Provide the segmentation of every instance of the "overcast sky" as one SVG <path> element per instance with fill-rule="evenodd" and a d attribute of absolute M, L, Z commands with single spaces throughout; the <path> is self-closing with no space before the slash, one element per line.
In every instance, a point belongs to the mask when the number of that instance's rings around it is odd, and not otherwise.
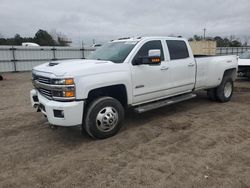
<path fill-rule="evenodd" d="M 94 37 L 97 42 L 101 42 L 119 37 L 132 36 L 165 35 L 163 36 L 176 35 L 181 35 L 187 37 L 193 36 L 195 34 L 202 35 L 202 28 L 207 27 L 207 36 L 216 36 L 214 35 L 228 36 L 232 34 L 238 36 L 250 35 L 250 0 L 155 0 L 63 0 L 0 0 L 0 34 L 5 37 L 11 37 L 18 33 L 22 36 L 34 36 L 35 32 L 40 28 L 50 32 L 55 30 L 63 33 L 73 40 L 75 46 L 80 44 L 82 40 L 86 43 L 90 43 Z"/>

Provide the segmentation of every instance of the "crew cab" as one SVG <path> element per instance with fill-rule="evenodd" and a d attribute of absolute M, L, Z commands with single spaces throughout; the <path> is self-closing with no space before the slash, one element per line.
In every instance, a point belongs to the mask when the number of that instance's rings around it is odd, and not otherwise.
<path fill-rule="evenodd" d="M 196 97 L 195 91 L 200 90 L 206 90 L 208 95 L 209 99 L 221 102 L 229 102 L 233 93 L 233 86 L 237 71 L 237 57 L 232 55 L 228 56 L 204 56 L 194 57 L 191 49 L 187 40 L 183 38 L 175 37 L 143 37 L 141 38 L 131 38 L 114 40 L 107 43 L 92 53 L 87 59 L 56 61 L 46 63 L 33 68 L 32 72 L 34 88 L 31 90 L 30 95 L 32 106 L 36 108 L 46 116 L 50 124 L 57 126 L 75 126 L 80 125 L 90 136 L 101 139 L 113 136 L 118 132 L 122 125 L 124 118 L 125 108 L 132 108 L 135 112 L 140 113 Z"/>

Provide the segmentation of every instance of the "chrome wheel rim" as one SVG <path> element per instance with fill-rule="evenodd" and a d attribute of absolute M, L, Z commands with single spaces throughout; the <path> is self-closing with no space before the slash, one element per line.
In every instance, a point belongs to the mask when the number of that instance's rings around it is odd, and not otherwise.
<path fill-rule="evenodd" d="M 224 96 L 227 98 L 231 96 L 232 91 L 233 87 L 232 89 L 232 84 L 229 82 L 228 81 L 225 85 L 224 90 Z"/>
<path fill-rule="evenodd" d="M 97 115 L 96 120 L 96 125 L 99 130 L 103 132 L 108 132 L 114 129 L 118 122 L 118 113 L 116 109 L 112 107 L 106 107 L 102 109 L 101 109 Z"/>

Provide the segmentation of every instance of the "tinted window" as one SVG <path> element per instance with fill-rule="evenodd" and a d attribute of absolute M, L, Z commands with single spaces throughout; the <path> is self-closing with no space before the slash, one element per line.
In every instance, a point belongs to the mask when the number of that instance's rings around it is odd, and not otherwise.
<path fill-rule="evenodd" d="M 160 40 L 155 40 L 157 41 L 150 41 L 145 43 L 140 49 L 135 57 L 135 58 L 148 56 L 148 51 L 151 50 L 157 50 L 155 49 L 161 50 L 161 60 L 164 61 L 164 55 L 162 45 Z"/>
<path fill-rule="evenodd" d="M 128 55 L 132 50 L 137 43 L 137 42 L 132 41 L 128 41 L 126 42 L 110 42 L 105 44 L 92 53 L 87 57 L 87 59 L 100 60 L 106 60 L 111 61 L 115 63 L 121 63 L 125 60 Z"/>
<path fill-rule="evenodd" d="M 166 43 L 167 41 L 168 50 L 169 48 L 170 58 L 172 60 L 179 59 L 188 58 L 189 56 L 188 50 L 185 42 L 184 41 L 172 40 L 167 40 Z"/>

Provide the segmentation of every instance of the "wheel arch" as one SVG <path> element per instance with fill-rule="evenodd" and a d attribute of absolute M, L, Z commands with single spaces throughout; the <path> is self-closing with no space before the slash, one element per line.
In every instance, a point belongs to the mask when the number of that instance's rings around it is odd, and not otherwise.
<path fill-rule="evenodd" d="M 237 76 L 237 69 L 235 68 L 230 68 L 232 69 L 228 69 L 224 71 L 223 78 L 226 77 L 231 77 L 233 80 L 234 82 Z"/>
<path fill-rule="evenodd" d="M 126 86 L 123 84 L 117 84 L 115 85 L 105 86 L 93 89 L 88 92 L 87 98 L 86 103 L 87 101 L 87 105 L 91 103 L 94 100 L 100 97 L 102 97 L 107 96 L 112 97 L 116 99 L 121 103 L 123 107 L 127 107 L 128 105 L 128 95 Z"/>

